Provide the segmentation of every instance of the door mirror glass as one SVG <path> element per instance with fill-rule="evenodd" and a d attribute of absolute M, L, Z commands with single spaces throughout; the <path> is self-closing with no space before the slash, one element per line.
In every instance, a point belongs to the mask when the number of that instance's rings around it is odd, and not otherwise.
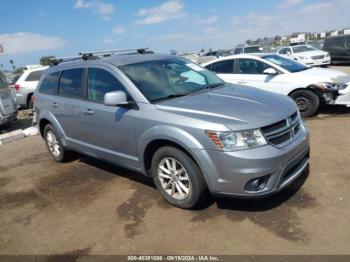
<path fill-rule="evenodd" d="M 279 73 L 273 68 L 268 68 L 264 70 L 263 73 L 269 75 L 276 75 Z"/>
<path fill-rule="evenodd" d="M 113 92 L 109 92 L 104 95 L 104 104 L 107 106 L 124 106 L 129 104 L 128 100 L 127 99 L 126 93 L 122 91 L 111 91 Z"/>

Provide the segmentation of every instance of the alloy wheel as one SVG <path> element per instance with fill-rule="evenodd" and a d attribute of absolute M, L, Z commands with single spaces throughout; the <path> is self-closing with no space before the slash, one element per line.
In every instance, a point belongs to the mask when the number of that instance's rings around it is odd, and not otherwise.
<path fill-rule="evenodd" d="M 46 138 L 49 149 L 52 154 L 56 157 L 58 157 L 60 155 L 61 149 L 57 138 L 54 133 L 50 130 L 46 133 Z"/>
<path fill-rule="evenodd" d="M 173 158 L 169 157 L 165 157 L 159 162 L 158 169 L 158 176 L 162 187 L 167 194 L 174 198 L 178 200 L 182 200 L 186 198 L 190 194 L 191 190 L 191 184 L 189 176 L 185 168 L 181 164 L 180 162 Z"/>

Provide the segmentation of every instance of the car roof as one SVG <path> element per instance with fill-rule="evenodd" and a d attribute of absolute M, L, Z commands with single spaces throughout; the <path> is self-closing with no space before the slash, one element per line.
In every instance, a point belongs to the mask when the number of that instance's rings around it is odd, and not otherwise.
<path fill-rule="evenodd" d="M 221 57 L 217 59 L 204 63 L 201 65 L 206 65 L 210 64 L 214 62 L 226 60 L 232 59 L 247 58 L 254 59 L 258 57 L 258 58 L 262 58 L 263 56 L 272 55 L 279 55 L 275 53 L 250 53 L 248 54 L 237 54 L 224 57 Z"/>
<path fill-rule="evenodd" d="M 101 64 L 106 63 L 111 64 L 115 66 L 120 66 L 129 64 L 138 63 L 157 60 L 161 60 L 170 59 L 175 57 L 174 55 L 156 54 L 140 54 L 134 53 L 136 54 L 125 54 L 113 55 L 106 57 L 97 57 L 85 60 L 83 59 L 79 59 L 68 61 L 63 61 L 57 65 L 51 66 L 50 70 L 51 69 L 55 70 L 53 69 L 63 68 L 71 66 L 80 66 L 88 64 Z"/>

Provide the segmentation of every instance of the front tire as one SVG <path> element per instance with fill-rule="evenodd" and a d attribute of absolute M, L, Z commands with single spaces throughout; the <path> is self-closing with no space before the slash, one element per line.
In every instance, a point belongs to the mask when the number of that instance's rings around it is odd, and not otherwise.
<path fill-rule="evenodd" d="M 162 147 L 156 151 L 152 159 L 151 171 L 155 185 L 160 192 L 163 198 L 169 203 L 177 207 L 188 209 L 192 208 L 199 204 L 203 200 L 206 195 L 207 187 L 204 177 L 196 163 L 185 152 L 173 147 Z"/>
<path fill-rule="evenodd" d="M 44 137 L 47 148 L 54 160 L 58 162 L 64 162 L 68 160 L 69 158 L 69 153 L 68 151 L 64 149 L 63 145 L 60 139 L 52 125 L 48 124 L 47 124 L 44 129 Z"/>
<path fill-rule="evenodd" d="M 308 117 L 312 116 L 316 113 L 318 109 L 320 104 L 320 100 L 318 96 L 313 92 L 309 90 L 299 90 L 297 91 L 296 91 L 291 94 L 291 98 L 295 101 L 298 106 L 300 112 L 303 117 Z"/>

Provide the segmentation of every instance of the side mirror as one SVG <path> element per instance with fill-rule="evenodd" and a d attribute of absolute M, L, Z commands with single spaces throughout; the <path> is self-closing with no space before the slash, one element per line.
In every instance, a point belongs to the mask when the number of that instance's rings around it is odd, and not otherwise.
<path fill-rule="evenodd" d="M 289 51 L 285 53 L 287 54 L 286 55 L 290 56 L 291 54 L 291 52 Z"/>
<path fill-rule="evenodd" d="M 276 75 L 279 73 L 273 68 L 268 68 L 264 70 L 263 73 L 263 74 L 270 75 Z"/>
<path fill-rule="evenodd" d="M 104 95 L 104 105 L 109 106 L 125 106 L 123 107 L 130 105 L 130 104 L 127 99 L 126 93 L 122 91 L 111 91 L 113 92 L 109 92 Z"/>

